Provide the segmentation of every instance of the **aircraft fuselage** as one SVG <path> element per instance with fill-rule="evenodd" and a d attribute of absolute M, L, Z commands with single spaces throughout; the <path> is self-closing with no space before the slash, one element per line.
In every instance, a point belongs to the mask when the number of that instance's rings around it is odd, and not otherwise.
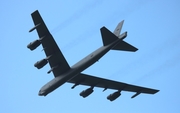
<path fill-rule="evenodd" d="M 127 36 L 127 32 L 123 33 L 125 34 L 122 34 L 120 38 L 110 44 L 106 46 L 103 46 L 93 52 L 81 60 L 71 67 L 71 69 L 70 69 L 66 72 L 56 77 L 46 84 L 40 89 L 39 94 L 41 96 L 45 96 L 56 89 L 57 88 L 69 80 L 76 76 L 87 68 L 93 64 L 97 61 L 103 56 L 112 48 L 118 44 L 120 42 Z"/>

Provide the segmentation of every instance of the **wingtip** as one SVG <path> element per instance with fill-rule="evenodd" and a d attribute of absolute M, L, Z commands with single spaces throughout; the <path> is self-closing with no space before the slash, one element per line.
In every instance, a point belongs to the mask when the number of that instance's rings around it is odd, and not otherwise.
<path fill-rule="evenodd" d="M 99 29 L 102 29 L 107 28 L 104 26 Z"/>
<path fill-rule="evenodd" d="M 161 90 L 157 90 L 157 92 L 155 93 L 157 93 Z"/>
<path fill-rule="evenodd" d="M 39 13 L 38 9 L 37 11 L 36 9 L 35 11 L 31 13 L 31 15 L 35 13 Z"/>

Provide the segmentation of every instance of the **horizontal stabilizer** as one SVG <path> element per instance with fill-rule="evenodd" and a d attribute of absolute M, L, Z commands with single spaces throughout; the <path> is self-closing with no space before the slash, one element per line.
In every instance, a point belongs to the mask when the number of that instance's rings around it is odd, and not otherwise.
<path fill-rule="evenodd" d="M 105 27 L 103 27 L 100 29 L 103 42 L 104 47 L 105 46 L 113 42 L 118 39 L 118 37 L 114 35 L 114 34 Z"/>
<path fill-rule="evenodd" d="M 118 45 L 116 45 L 116 46 L 111 49 L 113 50 L 120 50 L 127 51 L 134 52 L 138 50 L 137 48 L 131 45 L 124 41 L 120 41 L 122 42 L 118 43 Z"/>

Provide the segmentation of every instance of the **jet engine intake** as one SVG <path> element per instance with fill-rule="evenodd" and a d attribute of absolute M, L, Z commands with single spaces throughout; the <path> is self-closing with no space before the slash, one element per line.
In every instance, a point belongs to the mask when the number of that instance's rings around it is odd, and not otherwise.
<path fill-rule="evenodd" d="M 32 42 L 27 45 L 27 49 L 28 47 L 31 51 L 37 48 L 41 43 L 39 40 L 36 40 Z"/>
<path fill-rule="evenodd" d="M 36 68 L 40 69 L 46 65 L 48 63 L 46 59 L 42 59 L 42 60 L 36 62 L 34 65 Z"/>
<path fill-rule="evenodd" d="M 120 91 L 116 91 L 118 92 L 115 92 L 111 94 L 108 96 L 107 97 L 108 100 L 113 101 L 118 98 L 121 94 Z"/>
<path fill-rule="evenodd" d="M 81 96 L 84 98 L 88 96 L 93 92 L 93 88 L 89 88 L 85 90 L 84 90 L 80 93 L 80 97 Z"/>

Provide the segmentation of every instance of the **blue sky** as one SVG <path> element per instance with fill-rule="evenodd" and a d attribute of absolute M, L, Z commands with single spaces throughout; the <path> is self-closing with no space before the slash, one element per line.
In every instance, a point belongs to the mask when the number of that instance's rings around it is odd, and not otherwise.
<path fill-rule="evenodd" d="M 177 0 L 153 0 L 149 1 L 139 0 L 131 0 L 127 1 L 123 0 L 104 1 L 90 0 L 85 1 L 83 0 L 72 1 L 68 0 L 64 1 L 31 1 L 22 1 L 18 0 L 14 1 L 7 0 L 5 1 L 0 1 L 1 6 L 0 11 L 1 19 L 0 24 L 1 29 L 0 48 L 1 55 L 0 62 L 1 62 L 0 87 L 1 91 L 0 96 L 0 113 L 50 113 L 60 113 L 58 112 L 69 113 L 75 112 L 84 113 L 117 113 L 121 112 L 126 113 L 180 113 L 180 92 L 179 87 L 180 75 L 180 50 L 180 34 L 179 30 L 180 22 L 180 2 Z M 27 32 L 34 26 L 30 14 L 36 10 L 40 10 L 39 11 L 49 29 L 70 65 L 74 64 L 93 51 L 102 46 L 102 41 L 99 28 L 106 26 L 109 30 L 113 31 L 118 23 L 122 20 L 125 20 L 122 32 L 127 31 L 129 35 L 124 40 L 140 49 L 135 53 L 119 51 L 111 51 L 92 66 L 83 72 L 89 74 L 96 76 L 148 87 L 161 90 L 157 94 L 153 95 L 142 94 L 133 99 L 129 98 L 135 93 L 127 92 L 122 92 L 122 95 L 116 100 L 111 102 L 105 98 L 115 91 L 109 90 L 102 92 L 103 89 L 95 88 L 95 92 L 85 99 L 79 96 L 79 93 L 88 87 L 83 86 L 79 86 L 72 90 L 72 84 L 67 83 L 45 97 L 38 96 L 38 91 L 42 86 L 53 78 L 53 74 L 46 74 L 50 68 L 47 64 L 43 69 L 38 70 L 33 66 L 35 62 L 46 57 L 40 46 L 34 52 L 27 49 L 27 44 L 38 38 L 36 31 L 31 33 Z"/>

